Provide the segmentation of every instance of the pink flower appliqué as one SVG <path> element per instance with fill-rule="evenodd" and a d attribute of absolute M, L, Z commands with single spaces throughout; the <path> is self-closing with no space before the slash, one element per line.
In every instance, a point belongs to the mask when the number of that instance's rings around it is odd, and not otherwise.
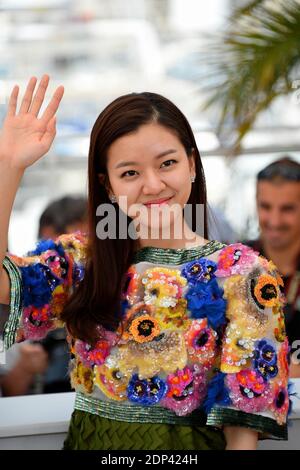
<path fill-rule="evenodd" d="M 185 334 L 185 340 L 190 359 L 200 365 L 206 369 L 210 368 L 213 364 L 217 352 L 216 347 L 217 334 L 212 328 L 208 327 L 207 320 L 208 319 L 201 319 L 193 320 L 190 328 Z"/>
<path fill-rule="evenodd" d="M 219 256 L 216 273 L 214 274 L 218 277 L 225 277 L 237 274 L 246 274 L 249 270 L 249 266 L 251 266 L 256 262 L 258 253 L 251 248 L 241 243 L 237 243 L 226 246 L 221 252 Z"/>
<path fill-rule="evenodd" d="M 288 389 L 280 382 L 273 384 L 273 395 L 274 393 L 271 409 L 277 420 L 278 424 L 285 424 L 290 405 L 289 400 Z"/>
<path fill-rule="evenodd" d="M 189 367 L 179 370 L 176 373 L 168 375 L 166 380 L 168 388 L 167 396 L 160 401 L 160 405 L 175 412 L 179 416 L 183 416 L 188 414 L 199 407 L 205 396 L 206 392 L 205 372 L 194 366 L 194 371 Z"/>
<path fill-rule="evenodd" d="M 54 250 L 48 250 L 40 256 L 41 262 L 45 263 L 50 269 L 53 274 L 57 277 L 59 278 L 63 278 L 66 276 L 67 272 L 67 263 L 65 258 L 61 256 L 59 256 L 57 252 Z"/>
<path fill-rule="evenodd" d="M 139 294 L 139 290 L 141 286 L 140 280 L 140 276 L 137 272 L 135 267 L 134 266 L 130 266 L 126 273 L 126 279 L 122 294 L 122 296 L 123 300 L 127 300 L 131 306 L 132 305 L 133 305 L 139 301 L 141 297 Z"/>
<path fill-rule="evenodd" d="M 23 327 L 24 339 L 28 339 L 37 340 L 44 338 L 49 331 L 55 328 L 55 324 L 51 317 L 51 313 L 50 306 L 47 304 L 42 307 L 38 308 L 31 306 L 27 307 L 23 309 Z"/>
<path fill-rule="evenodd" d="M 226 378 L 226 385 L 229 390 L 229 395 L 234 405 L 242 411 L 250 413 L 262 411 L 268 408 L 272 400 L 272 394 L 270 384 L 264 381 L 263 377 L 255 371 L 249 369 L 245 369 L 235 374 L 228 374 Z"/>
<path fill-rule="evenodd" d="M 105 361 L 116 341 L 116 334 L 108 331 L 103 332 L 101 339 L 98 340 L 94 347 L 91 347 L 91 345 L 81 340 L 76 340 L 75 345 L 75 351 L 78 355 L 83 364 L 87 367 L 93 367 L 94 365 L 101 366 Z"/>

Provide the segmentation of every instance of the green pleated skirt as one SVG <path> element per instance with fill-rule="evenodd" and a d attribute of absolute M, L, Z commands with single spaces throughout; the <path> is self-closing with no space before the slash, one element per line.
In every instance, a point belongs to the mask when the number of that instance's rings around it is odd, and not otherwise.
<path fill-rule="evenodd" d="M 225 449 L 225 439 L 222 431 L 217 429 L 206 426 L 169 424 L 145 423 L 135 423 L 113 420 L 83 411 L 78 410 L 74 410 L 71 420 L 67 437 L 64 443 L 64 450 L 221 450 Z"/>

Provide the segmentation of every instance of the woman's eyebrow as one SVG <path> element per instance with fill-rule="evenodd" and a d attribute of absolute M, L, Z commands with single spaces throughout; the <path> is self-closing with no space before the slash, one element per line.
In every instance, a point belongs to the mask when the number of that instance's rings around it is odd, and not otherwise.
<path fill-rule="evenodd" d="M 122 167 L 134 165 L 138 166 L 140 164 L 139 162 L 131 161 L 124 161 L 126 162 L 121 162 L 116 165 L 115 169 L 117 169 Z M 174 149 L 170 149 L 161 153 L 154 158 L 157 159 L 158 159 L 163 157 L 169 154 L 175 153 L 178 151 Z"/>

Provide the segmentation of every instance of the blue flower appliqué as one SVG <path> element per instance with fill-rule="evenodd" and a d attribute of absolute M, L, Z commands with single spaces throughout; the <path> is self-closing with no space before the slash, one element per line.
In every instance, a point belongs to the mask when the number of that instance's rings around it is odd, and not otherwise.
<path fill-rule="evenodd" d="M 192 318 L 200 319 L 201 318 L 207 318 L 208 322 L 208 325 L 215 329 L 225 324 L 226 320 L 225 314 L 226 308 L 226 301 L 223 297 L 223 289 L 219 288 L 217 280 L 213 279 L 207 283 L 199 282 L 193 285 L 188 291 L 186 295 L 187 301 L 187 308 L 190 310 Z"/>
<path fill-rule="evenodd" d="M 208 388 L 206 397 L 203 406 L 204 411 L 208 414 L 215 405 L 223 406 L 230 405 L 231 401 L 229 394 L 224 382 L 226 376 L 227 375 L 221 372 L 217 372 L 208 384 Z"/>
<path fill-rule="evenodd" d="M 121 302 L 121 316 L 124 317 L 127 311 L 130 307 L 130 305 L 127 299 L 122 299 Z"/>
<path fill-rule="evenodd" d="M 35 250 L 32 251 L 27 254 L 31 256 L 39 255 L 49 250 L 55 250 L 58 254 L 59 256 L 64 257 L 65 257 L 65 253 L 63 248 L 61 244 L 60 243 L 56 244 L 52 239 L 41 239 L 37 244 Z"/>
<path fill-rule="evenodd" d="M 256 343 L 255 347 L 254 356 L 254 367 L 258 373 L 260 373 L 266 381 L 267 381 L 275 377 L 278 373 L 277 360 L 277 356 L 275 348 L 271 342 L 263 339 Z"/>
<path fill-rule="evenodd" d="M 83 280 L 84 276 L 84 267 L 78 264 L 75 264 L 73 268 L 73 272 L 72 275 L 73 281 L 75 284 L 76 285 Z"/>
<path fill-rule="evenodd" d="M 48 267 L 40 263 L 39 263 L 25 267 L 21 267 L 20 270 L 22 274 L 23 286 L 23 304 L 25 308 L 31 305 L 38 308 L 43 306 L 49 303 L 51 299 L 52 292 L 61 282 L 51 271 Z"/>
<path fill-rule="evenodd" d="M 208 282 L 215 277 L 214 273 L 217 268 L 217 264 L 209 259 L 202 258 L 198 260 L 187 263 L 184 267 L 181 272 L 182 276 L 186 278 L 190 284 L 194 284 L 199 282 L 203 282 L 207 283 Z"/>
<path fill-rule="evenodd" d="M 127 395 L 130 401 L 143 405 L 153 405 L 157 403 L 164 397 L 167 392 L 168 386 L 163 380 L 158 377 L 154 377 L 149 379 L 144 379 L 142 380 L 138 378 L 138 374 L 134 374 L 131 379 L 128 385 L 127 390 Z"/>

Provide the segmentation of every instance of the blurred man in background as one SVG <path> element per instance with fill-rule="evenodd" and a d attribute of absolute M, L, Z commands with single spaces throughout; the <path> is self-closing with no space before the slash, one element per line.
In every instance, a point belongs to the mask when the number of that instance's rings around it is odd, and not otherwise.
<path fill-rule="evenodd" d="M 48 364 L 48 355 L 42 346 L 38 344 L 32 344 L 25 342 L 11 349 L 6 352 L 6 356 L 7 360 L 4 364 L 0 365 L 0 396 L 15 396 L 27 394 L 31 392 L 37 374 L 42 374 L 46 371 Z"/>
<path fill-rule="evenodd" d="M 72 233 L 76 231 L 87 232 L 87 199 L 81 196 L 66 196 L 57 200 L 56 200 L 48 205 L 40 217 L 39 223 L 38 238 L 41 239 L 54 239 L 62 234 L 68 233 Z"/>
<path fill-rule="evenodd" d="M 46 338 L 34 344 L 27 342 L 14 344 L 6 353 L 6 363 L 0 366 L 0 395 L 10 396 L 40 393 L 54 393 L 71 391 L 70 381 L 68 371 L 70 355 L 66 339 L 66 332 L 64 328 L 59 328 L 49 333 Z M 61 234 L 79 231 L 87 232 L 87 199 L 80 196 L 66 196 L 49 204 L 40 217 L 38 235 L 38 239 L 55 239 Z M 8 306 L 0 305 L 0 332 L 4 327 L 3 322 L 8 316 Z"/>
<path fill-rule="evenodd" d="M 260 231 L 260 236 L 258 240 L 244 242 L 274 262 L 283 278 L 284 284 L 284 291 L 287 303 L 284 309 L 286 328 L 292 353 L 300 348 L 300 164 L 287 156 L 272 163 L 258 173 L 257 178 L 257 190 L 256 195 L 257 209 Z M 292 359 L 291 368 L 291 377 L 300 377 L 300 353 L 296 365 Z"/>
<path fill-rule="evenodd" d="M 40 217 L 38 235 L 38 239 L 51 239 L 55 240 L 59 235 L 79 231 L 86 233 L 88 228 L 87 221 L 87 199 L 81 196 L 67 196 L 50 203 Z M 42 378 L 39 388 L 37 380 L 36 384 L 40 393 L 54 393 L 72 391 L 68 371 L 70 357 L 69 348 L 66 339 L 66 333 L 65 328 L 59 328 L 49 333 L 45 339 L 40 342 L 48 354 L 48 367 Z"/>

